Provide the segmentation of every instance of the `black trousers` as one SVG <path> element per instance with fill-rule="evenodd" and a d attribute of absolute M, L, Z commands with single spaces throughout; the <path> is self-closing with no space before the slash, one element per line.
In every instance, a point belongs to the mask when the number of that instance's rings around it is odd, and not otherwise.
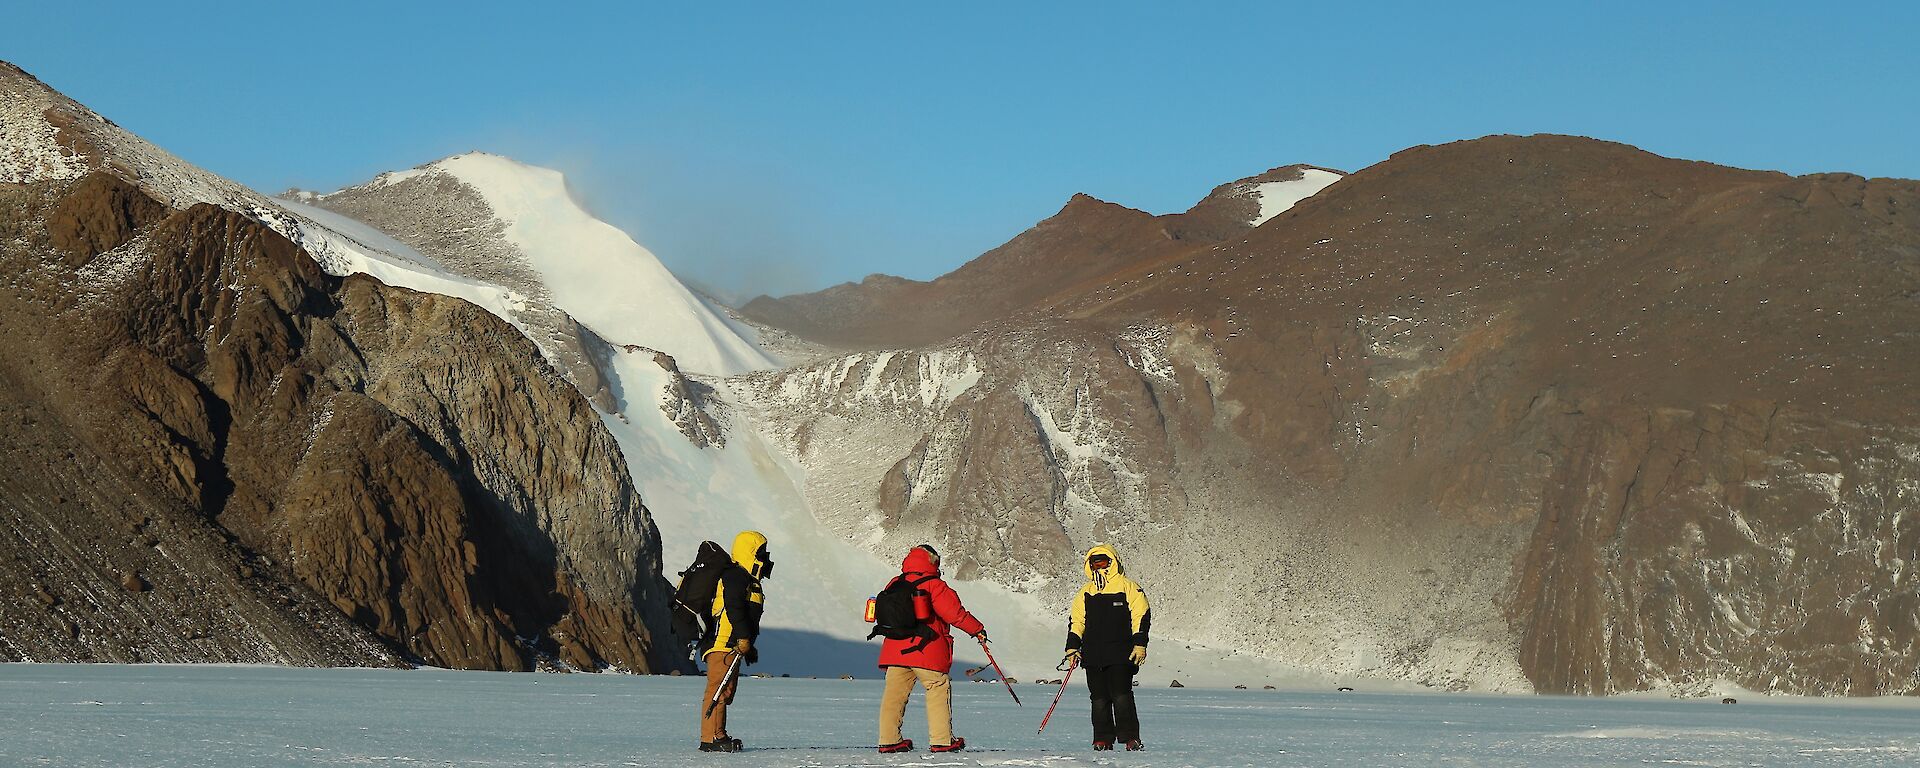
<path fill-rule="evenodd" d="M 1138 669 L 1129 663 L 1123 662 L 1087 670 L 1086 678 L 1092 705 L 1092 722 L 1095 741 L 1124 742 L 1139 739 L 1140 730 L 1133 692 L 1133 678 Z"/>

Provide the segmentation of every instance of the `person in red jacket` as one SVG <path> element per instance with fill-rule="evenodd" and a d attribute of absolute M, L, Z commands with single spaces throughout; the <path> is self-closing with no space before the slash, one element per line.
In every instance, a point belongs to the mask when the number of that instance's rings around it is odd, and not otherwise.
<path fill-rule="evenodd" d="M 923 544 L 911 549 L 904 559 L 902 573 L 889 586 L 902 580 L 913 582 L 930 606 L 922 621 L 931 632 L 915 638 L 884 640 L 878 664 L 887 674 L 879 715 L 879 752 L 887 753 L 912 751 L 913 743 L 902 736 L 902 720 L 915 681 L 925 690 L 927 719 L 932 753 L 964 750 L 966 740 L 952 736 L 950 671 L 955 647 L 949 627 L 958 628 L 983 643 L 988 641 L 983 624 L 966 610 L 959 597 L 940 577 L 939 556 L 932 546 Z"/>

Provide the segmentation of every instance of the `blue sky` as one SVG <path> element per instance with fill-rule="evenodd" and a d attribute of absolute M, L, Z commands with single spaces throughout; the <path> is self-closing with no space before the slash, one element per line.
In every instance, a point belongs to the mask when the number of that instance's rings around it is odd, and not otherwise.
<path fill-rule="evenodd" d="M 1503 133 L 1571 133 L 1623 141 L 1663 154 L 1754 168 L 1920 178 L 1920 56 L 1920 3 L 1856 3 L 1839 12 L 1804 3 L 1156 3 L 1110 2 L 565 4 L 565 10 L 478 3 L 102 3 L 14 3 L 0 20 L 0 56 L 190 161 L 260 189 L 331 188 L 478 148 L 565 170 L 590 208 L 633 234 L 682 275 L 734 297 L 811 290 L 879 271 L 928 280 L 1048 217 L 1075 191 L 1157 213 L 1183 210 L 1217 184 L 1295 161 L 1356 170 L 1407 146 Z"/>

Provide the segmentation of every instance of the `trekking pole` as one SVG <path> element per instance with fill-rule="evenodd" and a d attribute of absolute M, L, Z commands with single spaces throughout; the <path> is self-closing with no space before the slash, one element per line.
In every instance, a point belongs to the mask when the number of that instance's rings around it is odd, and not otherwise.
<path fill-rule="evenodd" d="M 1066 674 L 1062 681 L 1061 687 L 1056 693 L 1052 703 L 1044 716 L 1036 733 L 1042 733 L 1066 689 L 1074 670 L 1077 666 L 1078 658 L 1071 661 L 1066 668 Z"/>
<path fill-rule="evenodd" d="M 981 640 L 980 645 L 987 656 L 990 664 L 992 665 L 1018 706 L 1023 708 L 1023 704 L 1007 679 L 1003 671 L 997 663 L 992 654 L 986 641 Z"/>
<path fill-rule="evenodd" d="M 705 709 L 704 716 L 710 716 L 724 695 L 729 684 L 737 678 L 740 663 L 744 656 L 736 652 L 731 655 L 733 659 L 724 675 L 720 685 L 716 690 L 713 698 Z"/>

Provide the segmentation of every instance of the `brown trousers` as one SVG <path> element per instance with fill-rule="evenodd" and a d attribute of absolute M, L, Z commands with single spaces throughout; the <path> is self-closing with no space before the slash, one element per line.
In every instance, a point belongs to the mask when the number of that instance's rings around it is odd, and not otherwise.
<path fill-rule="evenodd" d="M 726 680 L 727 671 L 733 655 L 726 651 L 711 651 L 704 657 L 707 668 L 707 685 L 699 705 L 703 714 L 701 721 L 701 742 L 712 742 L 727 737 L 726 718 L 728 705 L 732 702 L 737 691 L 738 679 Z M 718 703 L 709 710 L 709 704 L 715 701 L 715 692 L 721 689 L 724 681 L 726 689 L 721 693 Z"/>
<path fill-rule="evenodd" d="M 888 666 L 886 670 L 886 682 L 880 707 L 878 744 L 882 746 L 898 743 L 903 740 L 902 725 L 908 700 L 916 681 L 926 692 L 926 707 L 930 745 L 945 746 L 952 743 L 951 687 L 948 673 L 902 666 Z"/>

